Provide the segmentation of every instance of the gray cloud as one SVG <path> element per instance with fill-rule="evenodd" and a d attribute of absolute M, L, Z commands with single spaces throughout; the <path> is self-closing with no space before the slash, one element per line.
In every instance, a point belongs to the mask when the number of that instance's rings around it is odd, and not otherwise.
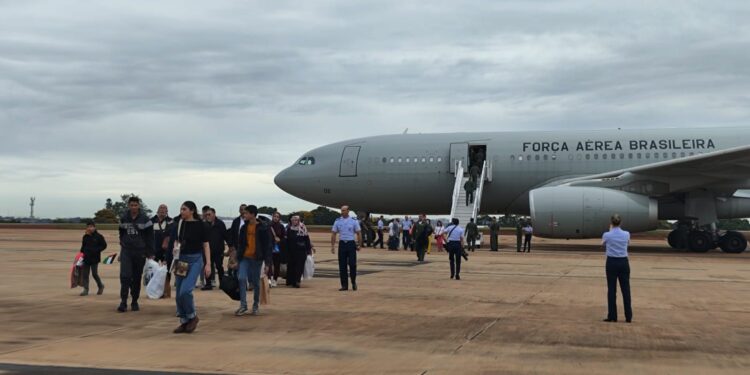
<path fill-rule="evenodd" d="M 750 4 L 738 1 L 711 4 L 697 1 L 648 3 L 583 1 L 442 1 L 423 3 L 396 1 L 338 1 L 296 2 L 176 1 L 144 2 L 122 1 L 0 1 L 0 126 L 5 144 L 0 150 L 0 176 L 9 181 L 0 187 L 0 214 L 24 214 L 30 190 L 49 198 L 68 197 L 67 202 L 48 207 L 48 215 L 86 215 L 106 197 L 131 187 L 158 201 L 172 198 L 152 185 L 167 171 L 181 177 L 200 178 L 202 172 L 214 173 L 217 192 L 229 189 L 231 193 L 205 198 L 233 208 L 239 191 L 269 189 L 257 195 L 291 209 L 304 203 L 289 198 L 269 183 L 271 176 L 307 149 L 346 138 L 404 131 L 498 130 L 631 127 L 743 125 L 749 114 L 750 57 L 746 54 L 750 43 L 750 30 L 746 23 Z M 236 182 L 237 173 L 264 177 L 264 182 Z M 126 175 L 143 182 L 128 185 Z M 82 189 L 83 182 L 98 188 Z"/>

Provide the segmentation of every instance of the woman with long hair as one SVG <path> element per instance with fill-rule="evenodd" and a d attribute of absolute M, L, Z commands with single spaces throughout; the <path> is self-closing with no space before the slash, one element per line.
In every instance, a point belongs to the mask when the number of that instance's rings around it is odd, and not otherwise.
<path fill-rule="evenodd" d="M 434 234 L 437 246 L 439 252 L 442 252 L 444 248 L 444 244 L 445 238 L 443 235 L 444 227 L 442 221 L 438 220 L 435 227 Z"/>
<path fill-rule="evenodd" d="M 197 213 L 197 205 L 191 201 L 186 201 L 181 205 L 179 221 L 175 224 L 177 228 L 177 237 L 175 243 L 174 257 L 177 261 L 174 267 L 174 271 L 176 278 L 176 303 L 178 315 L 180 319 L 180 326 L 175 329 L 173 333 L 193 333 L 197 327 L 199 320 L 196 311 L 193 295 L 193 290 L 202 271 L 208 279 L 211 272 L 210 263 L 204 264 L 203 259 L 210 259 L 210 251 L 209 242 L 210 234 L 209 229 L 200 218 Z"/>
<path fill-rule="evenodd" d="M 291 217 L 289 225 L 286 232 L 288 258 L 287 279 L 287 284 L 295 288 L 299 288 L 307 256 L 312 255 L 313 249 L 307 229 L 301 221 L 299 216 L 296 215 Z"/>

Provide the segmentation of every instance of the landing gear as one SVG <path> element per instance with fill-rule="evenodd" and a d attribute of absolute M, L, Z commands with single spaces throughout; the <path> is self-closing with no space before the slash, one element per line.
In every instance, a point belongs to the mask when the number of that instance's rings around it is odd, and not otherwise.
<path fill-rule="evenodd" d="M 747 240 L 742 233 L 734 231 L 729 231 L 719 238 L 719 246 L 723 252 L 728 253 L 736 254 L 744 252 L 747 248 L 748 244 Z"/>
<path fill-rule="evenodd" d="M 688 246 L 688 238 L 689 230 L 680 228 L 673 231 L 669 233 L 668 240 L 669 245 L 674 249 L 686 249 Z"/>

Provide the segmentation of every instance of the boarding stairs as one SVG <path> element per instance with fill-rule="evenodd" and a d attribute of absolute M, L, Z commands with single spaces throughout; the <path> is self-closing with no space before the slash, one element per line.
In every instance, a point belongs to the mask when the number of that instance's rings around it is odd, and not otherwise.
<path fill-rule="evenodd" d="M 455 172 L 455 182 L 452 200 L 451 217 L 459 219 L 461 227 L 465 226 L 472 218 L 476 221 L 480 210 L 483 190 L 487 177 L 488 165 L 486 160 L 483 164 L 481 174 L 478 180 L 473 204 L 466 206 L 466 192 L 464 188 L 465 183 L 470 179 L 470 175 L 465 176 L 465 172 L 462 161 L 458 159 Z"/>

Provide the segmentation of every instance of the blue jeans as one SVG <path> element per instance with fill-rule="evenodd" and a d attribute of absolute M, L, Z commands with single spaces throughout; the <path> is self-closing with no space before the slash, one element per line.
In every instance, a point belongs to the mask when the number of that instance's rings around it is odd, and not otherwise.
<path fill-rule="evenodd" d="M 257 311 L 259 308 L 261 268 L 263 263 L 254 259 L 246 258 L 242 258 L 239 264 L 238 271 L 239 288 L 241 301 L 240 307 L 247 309 L 247 290 L 248 280 L 253 284 L 253 311 Z"/>
<path fill-rule="evenodd" d="M 189 264 L 188 272 L 186 277 L 176 276 L 176 295 L 175 299 L 177 308 L 177 312 L 180 319 L 181 324 L 186 324 L 197 316 L 194 302 L 193 293 L 197 280 L 202 271 L 204 265 L 201 252 L 193 254 L 182 254 L 179 259 Z"/>

